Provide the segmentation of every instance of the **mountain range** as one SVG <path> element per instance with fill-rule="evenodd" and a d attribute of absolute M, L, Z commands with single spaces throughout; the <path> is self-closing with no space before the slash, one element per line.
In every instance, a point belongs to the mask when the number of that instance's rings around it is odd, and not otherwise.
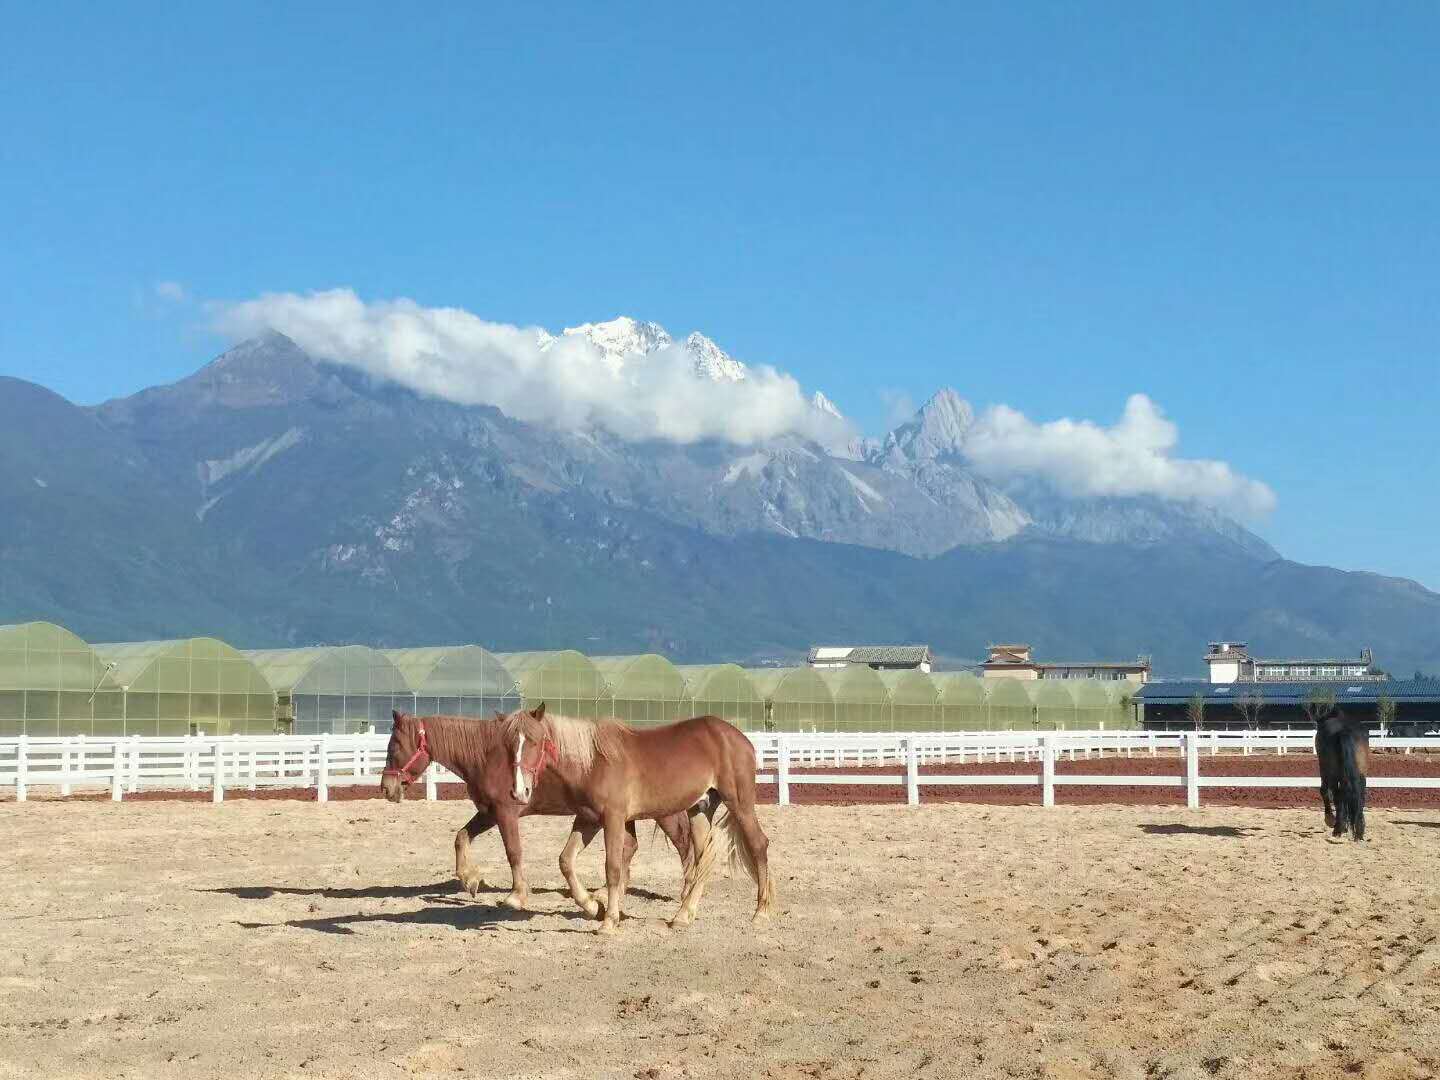
<path fill-rule="evenodd" d="M 50 618 L 95 641 L 211 633 L 248 647 L 358 641 L 381 646 L 476 641 L 496 649 L 574 647 L 593 654 L 659 650 L 680 661 L 795 659 L 812 642 L 928 642 L 944 657 L 975 659 L 989 641 L 1024 640 L 1050 659 L 1125 659 L 1149 653 L 1162 673 L 1195 673 L 1208 639 L 1247 639 L 1261 655 L 1355 655 L 1366 644 L 1394 671 L 1440 668 L 1440 596 L 1406 580 L 1295 564 L 1217 509 L 1158 497 L 1071 498 L 1036 483 L 999 485 L 972 471 L 964 450 L 975 412 L 955 390 L 944 389 L 885 437 L 829 446 L 795 434 L 748 444 L 623 439 L 597 427 L 566 431 L 513 419 L 495 408 L 431 398 L 314 355 L 273 331 L 240 343 L 188 378 L 93 407 L 78 406 L 35 384 L 0 376 L 0 504 L 11 527 L 0 537 L 0 622 Z M 679 357 L 699 380 L 742 383 L 752 371 L 699 332 L 678 343 L 660 325 L 624 318 L 541 335 L 541 348 L 578 334 L 613 371 L 657 350 Z M 819 392 L 809 407 L 837 419 L 840 411 Z"/>

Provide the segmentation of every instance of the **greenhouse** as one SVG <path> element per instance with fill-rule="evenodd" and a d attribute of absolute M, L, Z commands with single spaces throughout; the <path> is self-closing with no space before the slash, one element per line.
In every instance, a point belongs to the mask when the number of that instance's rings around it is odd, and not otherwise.
<path fill-rule="evenodd" d="M 519 707 L 519 695 L 515 677 L 494 654 L 477 645 L 383 650 L 384 655 L 400 672 L 413 696 L 413 706 L 406 710 L 422 715 L 450 715 L 490 718 L 495 712 L 508 713 Z"/>
<path fill-rule="evenodd" d="M 276 698 L 270 683 L 252 660 L 226 643 L 212 638 L 202 637 L 179 640 L 95 645 L 95 652 L 109 669 L 109 679 L 119 693 L 96 694 L 93 735 L 273 734 L 276 729 Z"/>
<path fill-rule="evenodd" d="M 687 687 L 682 672 L 665 657 L 653 653 L 628 656 L 607 656 L 590 658 L 605 680 L 608 689 L 603 711 L 629 724 L 640 726 L 653 726 L 690 716 Z"/>
<path fill-rule="evenodd" d="M 1138 729 L 1141 725 L 1138 718 L 1139 708 L 1136 697 L 1142 685 L 1129 680 L 1116 680 L 1102 684 L 1111 702 L 1111 707 L 1114 723 L 1107 722 L 1106 726 L 1127 730 Z"/>
<path fill-rule="evenodd" d="M 0 627 L 0 737 L 27 734 L 41 736 L 92 734 L 94 716 L 121 715 L 118 687 L 107 677 L 105 662 L 81 639 L 66 629 L 47 622 L 31 622 Z"/>
<path fill-rule="evenodd" d="M 498 658 L 516 678 L 524 708 L 533 708 L 543 701 L 549 711 L 568 716 L 594 719 L 610 710 L 608 687 L 602 674 L 592 661 L 574 650 L 498 653 Z"/>
<path fill-rule="evenodd" d="M 764 731 L 834 731 L 834 706 L 833 697 L 827 685 L 816 670 L 809 667 L 791 668 L 756 668 L 747 671 L 757 693 L 765 703 Z"/>
<path fill-rule="evenodd" d="M 889 690 L 891 702 L 892 731 L 927 732 L 942 730 L 939 709 L 939 689 L 935 680 L 929 675 L 917 669 L 882 671 L 879 676 Z"/>
<path fill-rule="evenodd" d="M 360 645 L 250 651 L 243 654 L 251 660 L 275 690 L 277 723 L 281 729 L 299 734 L 389 732 L 392 722 L 392 710 L 413 711 L 415 705 L 408 681 L 394 663 L 382 652 Z"/>
<path fill-rule="evenodd" d="M 746 671 L 735 664 L 683 666 L 679 669 L 686 681 L 689 715 L 719 715 L 747 732 L 764 730 L 765 716 L 765 705 Z"/>
<path fill-rule="evenodd" d="M 1034 703 L 1025 683 L 1016 679 L 999 678 L 985 680 L 988 717 L 985 726 L 992 730 L 1032 730 L 1035 726 L 1035 714 Z"/>
<path fill-rule="evenodd" d="M 1035 726 L 1042 730 L 1064 730 L 1079 728 L 1076 706 L 1076 699 L 1070 680 L 1044 679 L 1030 684 L 1031 696 L 1035 706 Z"/>
<path fill-rule="evenodd" d="M 849 732 L 877 732 L 893 730 L 889 689 L 876 671 L 863 664 L 852 664 L 840 669 L 821 670 L 820 675 L 830 690 L 834 701 L 834 730 Z"/>
<path fill-rule="evenodd" d="M 931 676 L 938 692 L 938 729 L 944 731 L 979 731 L 989 729 L 990 723 L 986 691 L 981 679 L 968 672 L 948 672 Z"/>

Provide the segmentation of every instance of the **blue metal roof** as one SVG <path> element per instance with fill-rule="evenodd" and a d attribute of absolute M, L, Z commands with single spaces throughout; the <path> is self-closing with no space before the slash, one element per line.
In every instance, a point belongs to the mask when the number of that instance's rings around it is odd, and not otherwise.
<path fill-rule="evenodd" d="M 1137 701 L 1147 704 L 1177 704 L 1186 702 L 1198 692 L 1204 697 L 1207 705 L 1233 702 L 1256 690 L 1267 704 L 1303 704 L 1311 691 L 1318 687 L 1333 690 L 1338 705 L 1349 701 L 1374 704 L 1382 694 L 1398 702 L 1440 702 L 1440 679 L 1383 681 L 1331 680 L 1320 682 L 1267 682 L 1263 681 L 1214 684 L 1206 681 L 1151 682 L 1142 686 L 1135 695 Z"/>

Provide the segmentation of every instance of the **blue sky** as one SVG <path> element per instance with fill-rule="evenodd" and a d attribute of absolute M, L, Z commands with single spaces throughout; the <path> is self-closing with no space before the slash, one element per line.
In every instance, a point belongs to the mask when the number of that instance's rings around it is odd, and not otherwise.
<path fill-rule="evenodd" d="M 381 4 L 85 7 L 60 3 L 10 11 L 0 43 L 0 368 L 89 403 L 189 373 L 225 343 L 206 328 L 201 302 L 348 285 L 365 297 L 459 306 L 492 320 L 557 327 L 626 313 L 708 333 L 741 359 L 773 363 L 825 392 L 870 431 L 884 426 L 888 400 L 951 385 L 977 404 L 1007 402 L 1039 421 L 1069 416 L 1114 423 L 1130 393 L 1145 392 L 1179 425 L 1183 455 L 1223 459 L 1274 488 L 1279 506 L 1255 527 L 1293 559 L 1402 574 L 1440 588 L 1440 512 L 1432 466 L 1440 456 L 1440 87 L 1432 66 L 1440 12 L 1434 5 L 1245 4 L 743 5 L 533 5 L 403 14 Z M 154 290 L 165 280 L 182 284 L 190 300 L 167 303 Z"/>

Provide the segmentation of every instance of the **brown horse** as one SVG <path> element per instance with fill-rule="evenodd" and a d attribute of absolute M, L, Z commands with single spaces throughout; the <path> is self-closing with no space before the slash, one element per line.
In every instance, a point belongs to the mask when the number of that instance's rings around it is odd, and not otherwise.
<path fill-rule="evenodd" d="M 756 758 L 752 744 L 737 728 L 716 716 L 702 716 L 654 728 L 632 729 L 615 720 L 587 721 L 546 714 L 543 702 L 534 711 L 518 710 L 505 719 L 504 736 L 513 773 L 514 800 L 527 805 L 539 796 L 542 784 L 556 778 L 589 820 L 598 820 L 605 834 L 607 902 L 597 932 L 612 933 L 617 929 L 628 871 L 624 838 L 636 819 L 660 818 L 683 811 L 689 812 L 695 856 L 693 873 L 688 874 L 679 909 L 669 925 L 682 927 L 694 919 L 703 890 L 719 859 L 728 858 L 743 865 L 757 884 L 756 922 L 769 918 L 775 899 L 768 869 L 768 842 L 755 814 Z M 562 866 L 576 902 L 592 911 L 572 869 L 573 848 L 589 840 L 582 829 L 575 830 L 561 857 Z M 712 791 L 726 809 L 711 828 Z"/>
<path fill-rule="evenodd" d="M 1364 810 L 1366 796 L 1369 743 L 1368 729 L 1362 721 L 1349 719 L 1339 708 L 1335 708 L 1317 722 L 1316 751 L 1321 777 L 1321 792 L 1326 825 L 1332 828 L 1332 836 L 1339 839 L 1348 828 L 1354 840 L 1363 840 L 1365 831 Z"/>
<path fill-rule="evenodd" d="M 512 873 L 512 890 L 502 903 L 519 911 L 528 907 L 529 891 L 523 872 L 519 819 L 530 814 L 561 815 L 577 814 L 571 836 L 598 830 L 598 818 L 592 823 L 557 776 L 547 778 L 525 801 L 512 798 L 512 777 L 498 712 L 494 721 L 454 716 L 412 716 L 395 709 L 386 766 L 381 775 L 381 788 L 388 801 L 401 802 L 406 786 L 422 775 L 431 762 L 437 762 L 464 781 L 477 813 L 455 836 L 456 876 L 473 897 L 484 883 L 470 860 L 471 841 L 493 826 L 498 826 Z M 686 883 L 692 875 L 694 855 L 690 822 L 684 813 L 673 813 L 657 819 L 657 823 L 680 855 Z M 626 835 L 622 854 L 627 866 L 638 845 L 633 825 Z M 570 869 L 562 856 L 562 866 L 568 881 L 573 875 L 573 844 L 567 844 Z M 582 902 L 588 913 L 595 916 L 595 908 Z"/>

